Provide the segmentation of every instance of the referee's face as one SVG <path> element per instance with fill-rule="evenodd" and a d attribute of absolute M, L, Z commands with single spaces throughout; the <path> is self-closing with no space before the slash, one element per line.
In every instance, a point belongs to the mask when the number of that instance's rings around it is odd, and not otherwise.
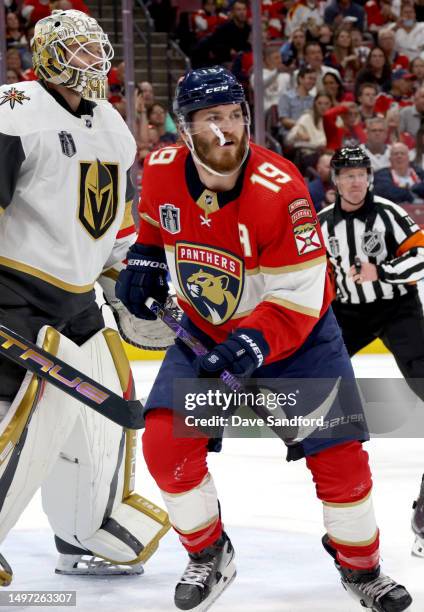
<path fill-rule="evenodd" d="M 341 205 L 344 210 L 352 210 L 363 205 L 368 187 L 368 173 L 366 168 L 346 168 L 341 169 L 336 179 L 336 184 L 341 200 Z"/>

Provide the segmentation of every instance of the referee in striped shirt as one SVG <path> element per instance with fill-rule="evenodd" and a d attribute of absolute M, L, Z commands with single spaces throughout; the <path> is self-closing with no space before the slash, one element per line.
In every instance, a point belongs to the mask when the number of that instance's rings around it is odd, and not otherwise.
<path fill-rule="evenodd" d="M 424 400 L 424 321 L 422 308 L 415 283 L 424 277 L 424 233 L 402 208 L 388 200 L 374 195 L 372 189 L 372 172 L 370 159 L 360 147 L 345 147 L 336 151 L 331 162 L 334 183 L 337 191 L 336 203 L 318 213 L 335 281 L 336 299 L 333 303 L 333 309 L 340 325 L 349 354 L 353 355 L 376 338 L 380 338 L 391 352 L 410 387 Z"/>

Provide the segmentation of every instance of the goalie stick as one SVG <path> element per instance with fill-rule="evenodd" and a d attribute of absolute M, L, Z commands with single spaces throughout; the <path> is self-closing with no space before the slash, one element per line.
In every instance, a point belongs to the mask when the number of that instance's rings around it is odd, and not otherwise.
<path fill-rule="evenodd" d="M 145 426 L 142 414 L 143 406 L 139 400 L 126 400 L 70 365 L 59 359 L 5 326 L 0 325 L 0 354 L 45 380 L 122 427 L 130 429 L 140 429 Z"/>
<path fill-rule="evenodd" d="M 325 400 L 313 411 L 306 416 L 311 425 L 299 425 L 295 436 L 289 435 L 289 430 L 293 431 L 293 427 L 275 426 L 270 426 L 273 432 L 288 445 L 293 445 L 301 442 L 316 430 L 316 426 L 311 424 L 316 420 L 327 416 L 336 398 L 340 385 L 340 376 L 335 382 L 334 386 Z M 209 352 L 203 343 L 186 330 L 180 323 L 172 312 L 151 298 L 148 298 L 145 303 L 148 308 L 160 319 L 173 330 L 177 337 L 185 344 L 190 347 L 195 355 L 200 356 L 207 354 Z M 225 369 L 219 378 L 233 391 L 238 392 L 244 391 L 243 383 L 239 379 Z M 255 406 L 255 410 L 259 416 L 265 419 L 269 416 L 276 416 L 263 406 Z M 289 419 L 280 405 L 280 408 L 282 413 L 281 418 Z"/>

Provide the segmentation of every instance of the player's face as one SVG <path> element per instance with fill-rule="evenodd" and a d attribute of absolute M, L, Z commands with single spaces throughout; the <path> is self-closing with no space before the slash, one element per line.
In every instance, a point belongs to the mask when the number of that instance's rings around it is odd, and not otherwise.
<path fill-rule="evenodd" d="M 368 173 L 366 168 L 343 168 L 339 173 L 336 179 L 337 188 L 342 200 L 346 200 L 350 205 L 359 206 L 363 204 L 368 187 Z"/>
<path fill-rule="evenodd" d="M 228 173 L 238 168 L 243 158 L 247 144 L 246 121 L 239 104 L 230 104 L 222 105 L 198 111 L 194 114 L 191 129 L 193 141 L 199 159 L 205 164 L 217 172 Z M 219 130 L 225 139 L 225 144 L 220 137 Z"/>

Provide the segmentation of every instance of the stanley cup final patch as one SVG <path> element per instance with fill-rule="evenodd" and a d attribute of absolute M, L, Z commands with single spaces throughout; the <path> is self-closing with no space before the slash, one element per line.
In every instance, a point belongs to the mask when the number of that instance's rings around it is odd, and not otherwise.
<path fill-rule="evenodd" d="M 61 146 L 62 151 L 64 155 L 70 158 L 76 154 L 76 148 L 75 143 L 73 137 L 70 133 L 65 131 L 61 131 L 58 135 L 59 135 L 59 139 Z"/>
<path fill-rule="evenodd" d="M 315 222 L 307 223 L 294 227 L 294 234 L 297 250 L 299 255 L 304 255 L 323 247 L 317 230 L 316 221 Z"/>
<path fill-rule="evenodd" d="M 159 206 L 160 222 L 163 228 L 167 231 L 172 234 L 176 234 L 180 232 L 181 228 L 180 223 L 180 209 L 169 202 Z"/>

